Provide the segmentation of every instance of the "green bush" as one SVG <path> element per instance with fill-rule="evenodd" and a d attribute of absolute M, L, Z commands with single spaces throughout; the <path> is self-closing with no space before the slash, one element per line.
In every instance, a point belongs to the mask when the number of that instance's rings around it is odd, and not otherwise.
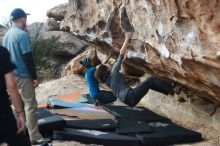
<path fill-rule="evenodd" d="M 51 67 L 50 65 L 50 61 L 52 58 L 52 53 L 58 48 L 58 44 L 57 42 L 59 38 L 60 37 L 52 36 L 51 38 L 47 39 L 41 39 L 39 38 L 33 41 L 32 42 L 32 46 L 34 59 L 38 68 L 47 69 Z"/>
<path fill-rule="evenodd" d="M 58 47 L 58 41 L 60 37 L 58 36 L 52 36 L 49 38 L 45 39 L 43 35 L 44 35 L 44 24 L 42 23 L 35 23 L 29 26 L 29 32 L 31 41 L 31 45 L 34 59 L 36 64 L 38 75 L 39 80 L 42 81 L 46 81 L 50 80 L 54 78 L 54 73 L 53 75 L 54 69 L 54 63 L 52 58 L 53 54 L 53 53 Z"/>

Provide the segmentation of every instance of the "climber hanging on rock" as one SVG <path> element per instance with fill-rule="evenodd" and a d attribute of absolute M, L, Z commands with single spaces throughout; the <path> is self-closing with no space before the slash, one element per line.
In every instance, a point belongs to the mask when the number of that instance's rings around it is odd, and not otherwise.
<path fill-rule="evenodd" d="M 117 98 L 112 92 L 103 90 L 100 90 L 99 86 L 99 82 L 98 81 L 95 77 L 94 74 L 96 71 L 96 67 L 92 67 L 91 64 L 91 60 L 88 58 L 83 59 L 85 60 L 80 61 L 80 64 L 84 67 L 86 68 L 85 78 L 86 78 L 87 83 L 89 87 L 90 97 L 88 99 L 93 103 L 96 105 L 102 105 L 107 103 L 111 103 L 118 99 Z M 102 63 L 102 64 L 106 64 L 110 58 L 111 56 L 111 52 Z"/>
<path fill-rule="evenodd" d="M 90 62 L 88 58 L 84 59 L 81 63 L 84 67 L 88 68 L 86 72 L 85 77 L 89 87 L 90 93 L 91 98 L 98 103 L 102 104 L 103 103 L 108 103 L 105 101 L 112 101 L 116 100 L 116 97 L 120 99 L 120 101 L 130 106 L 134 106 L 138 104 L 140 101 L 150 89 L 162 93 L 166 95 L 170 94 L 173 95 L 174 93 L 179 94 L 181 90 L 180 86 L 178 87 L 169 82 L 153 76 L 147 79 L 138 85 L 134 88 L 129 87 L 129 85 L 125 82 L 125 78 L 123 74 L 120 73 L 121 65 L 125 57 L 129 43 L 129 41 L 132 35 L 132 33 L 128 32 L 129 33 L 125 33 L 125 40 L 123 45 L 120 51 L 120 54 L 116 62 L 112 68 L 105 64 L 107 60 L 111 57 L 110 54 L 107 58 L 103 63 L 96 67 L 91 67 Z M 99 83 L 103 83 L 105 84 L 112 89 L 112 92 L 100 90 L 99 85 Z"/>

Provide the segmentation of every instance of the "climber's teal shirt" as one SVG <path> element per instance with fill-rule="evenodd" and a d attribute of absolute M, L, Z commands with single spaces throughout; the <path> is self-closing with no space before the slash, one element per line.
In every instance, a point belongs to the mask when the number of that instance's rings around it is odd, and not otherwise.
<path fill-rule="evenodd" d="M 90 96 L 93 98 L 97 98 L 100 92 L 99 84 L 98 80 L 94 77 L 94 72 L 95 74 L 96 69 L 97 68 L 93 67 L 91 68 L 90 68 L 86 71 L 85 76 L 87 83 L 89 87 Z"/>

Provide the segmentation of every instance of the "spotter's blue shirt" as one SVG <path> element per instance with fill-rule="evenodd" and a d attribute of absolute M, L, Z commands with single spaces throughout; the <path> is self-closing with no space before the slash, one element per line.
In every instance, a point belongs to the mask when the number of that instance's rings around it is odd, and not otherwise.
<path fill-rule="evenodd" d="M 31 76 L 29 72 L 25 63 L 23 55 L 32 51 L 30 43 L 30 38 L 27 32 L 24 31 L 21 27 L 14 25 L 5 35 L 3 39 L 3 46 L 9 50 L 11 57 L 11 61 L 15 64 L 17 68 L 14 71 L 15 75 L 19 77 L 21 77 L 30 78 Z"/>
<path fill-rule="evenodd" d="M 98 80 L 94 77 L 94 72 L 95 74 L 96 69 L 97 68 L 93 67 L 91 68 L 90 68 L 86 71 L 85 76 L 87 83 L 89 87 L 90 96 L 93 98 L 97 98 L 100 92 L 99 84 Z"/>

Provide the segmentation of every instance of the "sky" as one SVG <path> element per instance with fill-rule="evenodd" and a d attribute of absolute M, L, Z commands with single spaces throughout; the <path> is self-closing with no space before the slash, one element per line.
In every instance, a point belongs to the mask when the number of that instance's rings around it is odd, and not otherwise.
<path fill-rule="evenodd" d="M 32 15 L 28 16 L 28 24 L 30 24 L 34 22 L 44 22 L 47 18 L 46 14 L 47 10 L 48 10 L 54 6 L 68 2 L 68 0 L 0 0 L 0 24 L 2 24 L 4 20 L 9 18 L 10 16 L 11 11 L 15 8 L 21 8 L 26 12 L 31 14 Z"/>

